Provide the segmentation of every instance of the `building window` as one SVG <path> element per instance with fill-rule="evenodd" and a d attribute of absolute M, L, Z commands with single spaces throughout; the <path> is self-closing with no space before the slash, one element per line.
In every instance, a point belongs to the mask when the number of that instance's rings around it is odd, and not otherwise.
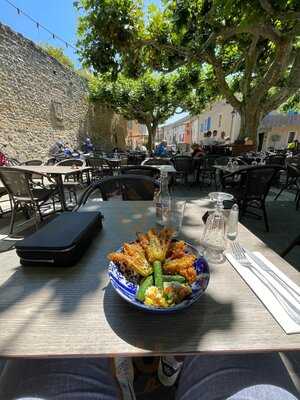
<path fill-rule="evenodd" d="M 218 121 L 218 127 L 220 128 L 222 124 L 222 116 L 220 113 Z"/>
<path fill-rule="evenodd" d="M 208 117 L 207 122 L 207 130 L 210 130 L 211 126 L 211 117 Z"/>
<path fill-rule="evenodd" d="M 128 129 L 132 129 L 132 121 L 128 121 L 127 124 Z"/>
<path fill-rule="evenodd" d="M 204 125 L 205 124 L 201 123 L 200 128 L 200 132 L 203 132 L 204 130 Z"/>

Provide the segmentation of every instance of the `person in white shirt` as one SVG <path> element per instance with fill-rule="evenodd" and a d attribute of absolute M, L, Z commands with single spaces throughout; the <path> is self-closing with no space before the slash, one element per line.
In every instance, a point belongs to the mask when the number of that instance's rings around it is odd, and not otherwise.
<path fill-rule="evenodd" d="M 214 142 L 211 136 L 212 136 L 212 132 L 210 131 L 208 131 L 204 136 L 203 140 L 201 142 L 202 146 L 211 146 L 215 143 Z"/>

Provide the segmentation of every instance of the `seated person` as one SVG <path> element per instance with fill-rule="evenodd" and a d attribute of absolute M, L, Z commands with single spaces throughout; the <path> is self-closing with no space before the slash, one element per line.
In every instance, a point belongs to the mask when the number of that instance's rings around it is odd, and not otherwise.
<path fill-rule="evenodd" d="M 84 142 L 83 145 L 83 152 L 87 154 L 88 153 L 89 153 L 93 152 L 94 148 L 93 144 L 90 138 L 88 137 L 87 137 Z"/>
<path fill-rule="evenodd" d="M 226 136 L 225 132 L 223 131 L 222 131 L 220 136 L 219 143 L 220 144 L 225 144 Z"/>
<path fill-rule="evenodd" d="M 217 130 L 213 130 L 212 137 L 213 146 L 214 145 L 218 145 L 219 143 L 219 139 L 217 135 L 218 135 L 218 131 Z"/>
<path fill-rule="evenodd" d="M 154 152 L 154 156 L 159 157 L 166 157 L 168 155 L 167 146 L 167 142 L 163 141 L 157 146 L 156 147 Z"/>
<path fill-rule="evenodd" d="M 61 141 L 56 141 L 51 147 L 49 151 L 49 155 L 50 157 L 54 157 L 63 152 L 63 142 Z"/>
<path fill-rule="evenodd" d="M 205 155 L 205 153 L 201 145 L 199 144 L 194 144 L 191 146 L 193 151 L 191 155 L 193 157 L 191 158 L 196 158 L 201 157 Z"/>
<path fill-rule="evenodd" d="M 212 133 L 213 132 L 209 131 L 205 134 L 204 133 L 204 137 L 201 143 L 203 147 L 204 146 L 212 146 L 214 144 L 214 140 L 212 138 Z"/>
<path fill-rule="evenodd" d="M 244 142 L 245 145 L 253 145 L 253 140 L 251 138 L 247 137 L 245 137 Z"/>
<path fill-rule="evenodd" d="M 179 375 L 178 383 L 174 397 L 178 400 L 294 400 L 299 400 L 299 394 L 288 373 L 278 353 L 266 353 L 264 354 L 221 354 L 193 356 L 185 357 L 183 362 L 171 356 L 161 357 L 157 373 L 159 381 L 165 386 L 174 386 Z M 12 359 L 5 362 L 3 371 L 0 375 L 0 398 L 4 400 L 23 400 L 27 399 L 46 400 L 99 400 L 136 399 L 134 391 L 134 366 L 131 358 L 118 357 L 113 359 L 104 358 L 34 359 Z M 297 353 L 294 360 L 288 359 L 295 363 L 295 370 L 299 371 Z"/>
<path fill-rule="evenodd" d="M 73 155 L 73 151 L 70 147 L 68 143 L 66 143 L 63 149 L 63 152 L 66 157 L 72 157 Z"/>

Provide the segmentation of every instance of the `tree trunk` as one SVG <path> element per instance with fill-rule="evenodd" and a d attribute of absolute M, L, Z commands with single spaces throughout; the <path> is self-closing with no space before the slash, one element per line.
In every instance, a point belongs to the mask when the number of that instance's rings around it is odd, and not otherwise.
<path fill-rule="evenodd" d="M 147 124 L 148 136 L 148 140 L 147 147 L 149 152 L 153 151 L 154 149 L 155 139 L 156 131 L 156 127 L 149 124 L 148 126 Z"/>
<path fill-rule="evenodd" d="M 261 113 L 257 105 L 246 105 L 239 110 L 241 121 L 240 129 L 238 138 L 243 139 L 247 138 L 252 139 L 254 145 L 255 144 L 257 143 L 257 133 L 259 125 L 261 118 Z"/>

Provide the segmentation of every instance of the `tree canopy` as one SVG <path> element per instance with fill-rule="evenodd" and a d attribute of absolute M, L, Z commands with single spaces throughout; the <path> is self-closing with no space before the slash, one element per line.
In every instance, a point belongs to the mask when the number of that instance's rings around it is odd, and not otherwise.
<path fill-rule="evenodd" d="M 165 73 L 181 67 L 201 69 L 202 82 L 207 83 L 200 89 L 195 85 L 193 95 L 197 94 L 200 107 L 206 101 L 212 99 L 212 94 L 224 97 L 241 115 L 241 136 L 251 136 L 256 141 L 256 132 L 260 119 L 270 111 L 277 108 L 295 94 L 299 93 L 300 81 L 300 0 L 252 0 L 251 2 L 242 0 L 163 0 L 163 9 L 151 6 L 146 17 L 143 12 L 143 6 L 141 0 L 81 0 L 78 5 L 83 11 L 79 26 L 80 39 L 79 43 L 81 56 L 85 63 L 101 73 L 108 72 L 115 76 L 121 72 L 132 77 L 140 77 L 148 68 Z"/>
<path fill-rule="evenodd" d="M 129 120 L 137 120 L 138 122 L 147 126 L 148 134 L 148 147 L 150 150 L 153 148 L 156 130 L 159 124 L 164 122 L 175 113 L 183 97 L 188 90 L 186 86 L 182 87 L 182 79 L 187 80 L 186 74 L 182 71 L 181 75 L 170 74 L 164 75 L 147 72 L 143 74 L 140 78 L 132 79 L 120 74 L 116 80 L 111 80 L 110 76 L 106 74 L 98 75 L 91 79 L 90 84 L 91 100 L 98 100 Z"/>
<path fill-rule="evenodd" d="M 58 47 L 53 46 L 48 44 L 42 44 L 41 46 L 44 51 L 45 51 L 51 56 L 60 62 L 60 63 L 73 69 L 75 69 L 74 64 L 70 58 L 66 55 L 64 53 L 63 49 Z"/>

